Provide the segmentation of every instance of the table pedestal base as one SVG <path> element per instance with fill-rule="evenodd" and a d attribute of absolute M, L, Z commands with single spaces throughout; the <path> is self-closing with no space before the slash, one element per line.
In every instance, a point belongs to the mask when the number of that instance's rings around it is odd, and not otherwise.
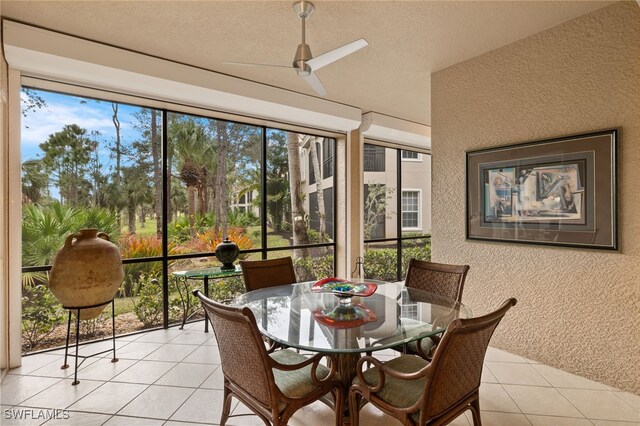
<path fill-rule="evenodd" d="M 336 370 L 340 375 L 343 387 L 343 403 L 342 424 L 347 425 L 351 424 L 350 419 L 349 403 L 348 401 L 349 389 L 353 380 L 356 376 L 356 365 L 361 356 L 360 353 L 339 353 L 335 355 L 337 365 L 336 366 Z"/>

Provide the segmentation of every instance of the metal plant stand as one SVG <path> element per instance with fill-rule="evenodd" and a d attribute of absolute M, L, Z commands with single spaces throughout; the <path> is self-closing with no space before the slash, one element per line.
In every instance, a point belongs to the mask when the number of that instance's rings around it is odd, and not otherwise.
<path fill-rule="evenodd" d="M 83 309 L 87 309 L 105 305 L 109 302 L 105 302 L 89 306 L 83 306 L 77 307 L 73 306 L 63 306 L 63 308 L 69 310 L 68 323 L 66 338 L 65 353 L 64 363 L 61 369 L 67 369 L 69 366 L 67 362 L 68 356 L 75 357 L 75 363 L 74 380 L 71 385 L 76 385 L 80 382 L 77 377 L 78 367 L 88 358 L 112 351 L 113 351 L 113 357 L 111 361 L 113 363 L 117 362 L 115 338 L 115 305 L 113 297 L 111 300 L 112 310 L 112 339 L 113 345 L 112 349 L 105 350 L 88 355 L 78 355 L 79 342 L 80 312 Z M 75 355 L 71 354 L 71 355 L 68 354 L 71 323 L 72 314 L 75 310 L 76 316 L 76 330 L 75 351 Z M 79 365 L 78 363 L 78 358 L 83 358 Z"/>

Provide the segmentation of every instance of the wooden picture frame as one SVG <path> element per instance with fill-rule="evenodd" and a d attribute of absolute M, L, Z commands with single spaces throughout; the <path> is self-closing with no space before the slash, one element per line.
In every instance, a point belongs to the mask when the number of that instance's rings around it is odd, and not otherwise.
<path fill-rule="evenodd" d="M 614 250 L 618 250 L 617 225 L 617 206 L 616 157 L 618 130 L 612 129 L 599 132 L 471 151 L 466 152 L 466 238 L 472 239 Z"/>

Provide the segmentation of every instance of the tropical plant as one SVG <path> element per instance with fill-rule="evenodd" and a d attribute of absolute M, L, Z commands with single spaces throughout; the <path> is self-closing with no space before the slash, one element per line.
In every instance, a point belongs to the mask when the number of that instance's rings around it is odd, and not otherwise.
<path fill-rule="evenodd" d="M 134 307 L 134 312 L 138 318 L 144 325 L 145 328 L 156 326 L 160 323 L 162 316 L 163 304 L 162 287 L 156 276 L 150 275 L 141 275 L 137 281 L 134 290 L 132 300 Z"/>
<path fill-rule="evenodd" d="M 113 241 L 117 241 L 119 234 L 114 215 L 105 209 L 97 208 L 78 209 L 64 205 L 57 201 L 45 206 L 41 206 L 33 204 L 28 204 L 23 207 L 22 234 L 22 260 L 23 266 L 42 266 L 51 265 L 58 250 L 64 243 L 67 236 L 84 228 L 96 228 L 108 234 Z M 46 276 L 41 273 L 23 273 L 23 285 L 34 285 L 38 282 L 46 282 Z"/>
<path fill-rule="evenodd" d="M 211 252 L 215 250 L 215 247 L 223 241 L 224 237 L 220 232 L 216 233 L 214 229 L 211 228 L 197 235 L 198 243 L 197 248 L 204 252 Z M 232 241 L 236 243 L 240 250 L 248 250 L 254 247 L 250 238 L 246 234 L 246 229 L 237 227 L 230 227 L 226 236 Z"/>
<path fill-rule="evenodd" d="M 22 337 L 26 345 L 22 345 L 31 351 L 36 345 L 53 332 L 56 327 L 64 321 L 64 311 L 58 301 L 50 291 L 47 286 L 41 284 L 23 290 L 22 305 Z"/>
<path fill-rule="evenodd" d="M 294 259 L 294 267 L 299 281 L 306 281 L 329 277 L 334 275 L 334 258 L 332 254 L 316 257 L 306 257 Z"/>

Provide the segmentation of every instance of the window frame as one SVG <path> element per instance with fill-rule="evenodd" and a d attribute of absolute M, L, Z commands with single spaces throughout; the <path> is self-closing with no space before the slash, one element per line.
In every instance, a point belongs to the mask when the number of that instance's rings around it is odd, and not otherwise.
<path fill-rule="evenodd" d="M 184 259 L 204 257 L 216 257 L 214 252 L 201 252 L 176 255 L 168 255 L 168 228 L 167 215 L 169 198 L 167 177 L 168 173 L 168 123 L 167 117 L 169 113 L 182 114 L 258 127 L 262 129 L 262 153 L 260 163 L 262 171 L 266 170 L 267 129 L 285 131 L 325 138 L 333 138 L 334 144 L 345 143 L 347 138 L 345 134 L 286 123 L 238 115 L 187 105 L 170 103 L 150 98 L 143 98 L 138 96 L 102 90 L 90 87 L 40 79 L 35 77 L 21 76 L 18 89 L 26 88 L 51 92 L 67 96 L 81 97 L 99 101 L 113 102 L 138 107 L 156 109 L 161 115 L 162 131 L 161 138 L 163 183 L 162 254 L 158 256 L 123 259 L 123 265 L 152 262 L 162 262 L 163 317 L 162 326 L 143 330 L 143 332 L 175 325 L 169 323 L 169 310 L 168 297 L 170 276 L 169 271 L 169 262 Z M 261 253 L 261 259 L 268 259 L 269 253 L 300 248 L 331 247 L 333 251 L 333 269 L 337 273 L 338 266 L 338 247 L 344 235 L 338 233 L 338 225 L 334 223 L 333 242 L 277 247 L 267 247 L 267 232 L 262 232 L 261 248 L 241 251 L 241 253 Z M 20 273 L 31 272 L 45 272 L 51 270 L 52 265 L 36 266 L 24 266 L 20 260 Z M 260 211 L 261 229 L 266 230 L 266 190 L 262 190 Z M 339 199 L 341 195 L 338 186 L 337 173 L 333 173 L 333 188 L 334 200 Z M 20 176 L 22 161 L 21 158 L 14 171 Z M 334 222 L 338 219 L 337 208 L 338 203 L 334 202 Z M 262 173 L 262 188 L 266 188 L 266 173 Z M 334 170 L 338 170 L 338 157 L 334 155 Z M 17 144 L 21 147 L 21 140 L 17 139 Z M 21 187 L 17 191 L 22 194 Z M 16 208 L 23 208 L 20 204 Z"/>
<path fill-rule="evenodd" d="M 409 162 L 422 162 L 422 154 L 419 152 L 410 150 L 402 149 L 401 151 L 402 161 Z M 416 158 L 410 157 L 404 157 L 405 152 L 406 153 L 414 153 L 416 154 Z"/>
<path fill-rule="evenodd" d="M 402 205 L 402 198 L 404 197 L 404 193 L 417 193 L 417 211 L 408 211 L 405 213 L 417 213 L 417 227 L 409 227 L 401 226 L 402 231 L 422 231 L 422 188 L 401 188 L 401 207 Z M 403 216 L 405 212 L 403 209 L 401 212 L 400 221 L 405 221 Z"/>

